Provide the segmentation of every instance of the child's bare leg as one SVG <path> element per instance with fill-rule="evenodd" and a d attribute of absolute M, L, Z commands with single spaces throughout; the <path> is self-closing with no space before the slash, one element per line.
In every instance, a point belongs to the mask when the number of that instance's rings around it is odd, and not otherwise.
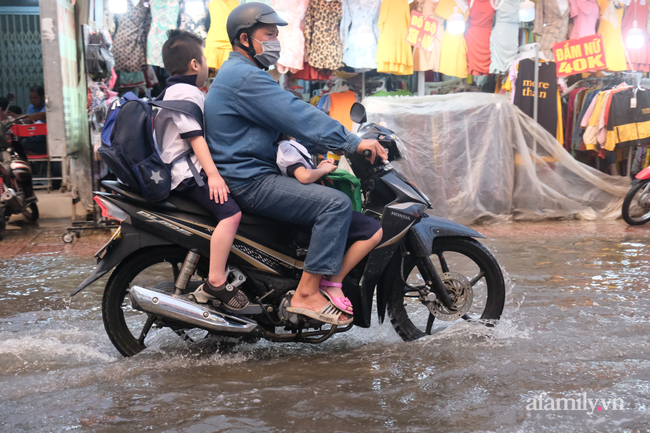
<path fill-rule="evenodd" d="M 219 222 L 215 228 L 211 238 L 210 255 L 209 279 L 210 286 L 218 287 L 226 281 L 226 265 L 229 254 L 241 217 L 241 212 L 236 214 Z"/>
<path fill-rule="evenodd" d="M 370 238 L 371 239 L 356 242 L 347 250 L 343 258 L 341 270 L 339 274 L 329 277 L 328 280 L 337 283 L 341 283 L 346 275 L 379 243 L 383 234 L 382 228 Z M 330 287 L 328 291 L 334 296 L 341 297 L 345 296 L 340 288 L 336 287 Z"/>

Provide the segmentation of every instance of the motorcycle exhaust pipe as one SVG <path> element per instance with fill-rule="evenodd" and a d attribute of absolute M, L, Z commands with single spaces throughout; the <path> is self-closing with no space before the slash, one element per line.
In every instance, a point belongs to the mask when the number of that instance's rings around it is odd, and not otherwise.
<path fill-rule="evenodd" d="M 11 209 L 12 213 L 20 213 L 22 210 L 22 206 L 14 192 L 11 188 L 7 188 L 0 198 L 0 201 L 6 206 Z"/>
<path fill-rule="evenodd" d="M 256 334 L 261 332 L 255 321 L 243 317 L 233 316 L 193 302 L 139 286 L 132 286 L 129 292 L 129 297 L 133 308 L 142 311 L 207 330 L 235 334 Z"/>

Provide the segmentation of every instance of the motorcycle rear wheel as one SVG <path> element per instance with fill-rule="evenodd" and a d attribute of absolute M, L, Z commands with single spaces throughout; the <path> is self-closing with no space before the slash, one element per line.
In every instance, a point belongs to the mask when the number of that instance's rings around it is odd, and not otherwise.
<path fill-rule="evenodd" d="M 505 281 L 498 262 L 485 246 L 471 238 L 444 237 L 433 240 L 432 256 L 423 260 L 431 260 L 442 279 L 445 272 L 460 273 L 472 287 L 474 301 L 470 310 L 459 320 L 474 321 L 491 325 L 501 317 L 505 302 Z M 432 328 L 435 318 L 424 304 L 402 282 L 399 276 L 395 274 L 387 307 L 391 323 L 398 334 L 405 341 L 412 341 L 432 334 Z M 416 286 L 430 280 L 420 258 L 409 256 L 404 265 L 404 276 L 410 285 Z"/>
<path fill-rule="evenodd" d="M 110 340 L 119 352 L 126 357 L 133 356 L 146 348 L 146 338 L 139 341 L 143 329 L 148 316 L 146 313 L 133 309 L 127 299 L 129 289 L 133 284 L 152 288 L 157 284 L 170 282 L 168 292 L 173 293 L 173 283 L 178 275 L 188 251 L 178 247 L 164 247 L 147 248 L 136 252 L 121 262 L 113 272 L 107 284 L 102 301 L 102 315 L 105 328 Z M 192 280 L 202 279 L 198 275 L 208 276 L 208 261 L 202 256 Z"/>
<path fill-rule="evenodd" d="M 622 215 L 625 221 L 630 225 L 641 225 L 647 223 L 650 219 L 650 179 L 647 179 L 640 182 L 633 186 L 627 194 L 624 200 L 622 208 Z"/>

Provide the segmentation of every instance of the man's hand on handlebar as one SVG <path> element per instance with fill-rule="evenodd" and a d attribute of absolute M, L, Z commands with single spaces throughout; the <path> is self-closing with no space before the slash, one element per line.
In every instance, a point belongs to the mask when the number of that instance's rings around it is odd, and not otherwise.
<path fill-rule="evenodd" d="M 369 140 L 363 139 L 359 145 L 356 150 L 356 152 L 362 154 L 367 157 L 367 158 L 373 165 L 377 157 L 381 158 L 383 162 L 388 159 L 388 154 L 385 148 L 376 140 Z"/>

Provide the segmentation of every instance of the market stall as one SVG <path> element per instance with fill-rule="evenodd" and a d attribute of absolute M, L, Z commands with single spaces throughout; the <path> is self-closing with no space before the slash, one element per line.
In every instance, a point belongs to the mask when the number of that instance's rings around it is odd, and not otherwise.
<path fill-rule="evenodd" d="M 456 179 L 456 185 L 439 197 L 439 212 L 465 220 L 490 215 L 511 215 L 522 218 L 576 215 L 585 218 L 614 216 L 613 207 L 630 180 L 621 180 L 619 174 L 629 176 L 650 163 L 645 146 L 650 144 L 650 132 L 638 127 L 650 113 L 641 81 L 650 71 L 650 57 L 647 27 L 648 7 L 644 0 L 438 0 L 266 0 L 290 25 L 278 29 L 283 52 L 276 66 L 268 71 L 284 88 L 352 128 L 348 110 L 355 101 L 362 101 L 377 117 L 380 113 L 395 129 L 409 135 L 410 150 L 419 156 L 408 164 L 429 161 L 420 167 L 409 166 L 413 177 L 419 177 L 425 189 Z M 164 87 L 167 76 L 160 54 L 168 29 L 180 28 L 195 32 L 205 39 L 205 54 L 213 78 L 232 50 L 224 27 L 228 15 L 239 3 L 234 0 L 106 0 L 90 2 L 92 10 L 102 9 L 98 27 L 90 29 L 101 34 L 114 62 L 107 76 L 88 78 L 91 137 L 101 132 L 103 110 L 116 94 L 132 91 L 143 97 L 155 97 Z M 443 175 L 452 165 L 439 164 L 440 158 L 459 160 L 473 153 L 486 157 L 480 177 L 472 165 L 454 165 L 454 176 Z M 493 140 L 481 138 L 477 144 L 472 128 L 463 124 L 489 126 Z M 530 206 L 522 202 L 532 196 L 517 192 L 534 185 L 540 193 Z M 412 96 L 449 95 L 430 102 Z M 476 198 L 471 207 L 464 200 L 469 196 Z M 459 119 L 443 125 L 438 119 Z M 466 209 L 450 210 L 463 202 Z M 377 101 L 374 97 L 401 97 Z M 624 123 L 621 119 L 631 117 L 635 121 Z M 386 114 L 386 106 L 397 113 Z M 104 174 L 100 165 L 94 173 Z M 477 95 L 481 92 L 502 96 Z"/>

